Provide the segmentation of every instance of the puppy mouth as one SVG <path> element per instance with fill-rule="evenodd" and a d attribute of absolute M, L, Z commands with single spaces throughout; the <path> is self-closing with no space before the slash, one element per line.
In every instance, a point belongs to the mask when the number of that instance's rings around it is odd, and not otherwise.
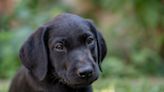
<path fill-rule="evenodd" d="M 79 84 L 81 83 L 76 84 L 72 84 L 71 87 L 76 88 L 80 88 L 88 86 L 91 84 L 92 84 L 92 82 L 90 83 L 84 83 L 86 84 L 83 83 Z"/>
<path fill-rule="evenodd" d="M 66 85 L 73 88 L 78 88 L 85 87 L 90 85 L 95 81 L 97 80 L 99 76 L 97 75 L 99 74 L 93 73 L 93 76 L 88 78 L 82 78 L 78 76 L 75 74 L 70 74 L 72 73 L 66 74 L 67 73 L 63 74 L 63 76 L 59 76 L 58 74 L 58 79 L 59 81 L 58 82 L 62 84 Z"/>
<path fill-rule="evenodd" d="M 81 82 L 77 83 L 66 83 L 67 86 L 74 88 L 80 88 L 85 87 L 90 85 L 95 81 L 92 81 L 88 82 L 83 82 L 79 83 Z"/>

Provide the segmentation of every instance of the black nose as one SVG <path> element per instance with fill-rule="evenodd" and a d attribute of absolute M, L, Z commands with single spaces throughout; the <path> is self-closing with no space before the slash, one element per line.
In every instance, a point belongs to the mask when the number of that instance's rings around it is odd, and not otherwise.
<path fill-rule="evenodd" d="M 88 66 L 86 67 L 80 68 L 78 71 L 78 73 L 79 77 L 84 78 L 88 78 L 92 76 L 93 71 L 92 67 Z"/>

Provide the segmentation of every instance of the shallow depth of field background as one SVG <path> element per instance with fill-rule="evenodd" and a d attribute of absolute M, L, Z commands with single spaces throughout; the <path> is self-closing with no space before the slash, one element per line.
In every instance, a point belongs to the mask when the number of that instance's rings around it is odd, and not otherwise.
<path fill-rule="evenodd" d="M 69 12 L 74 13 L 86 18 L 92 19 L 105 38 L 108 49 L 108 53 L 102 65 L 103 71 L 99 80 L 94 83 L 93 86 L 95 92 L 164 92 L 164 0 L 0 0 L 0 92 L 7 92 L 11 80 L 14 75 L 19 68 L 21 64 L 18 57 L 19 49 L 21 45 L 31 33 L 37 29 L 38 27 L 52 19 L 57 15 L 64 12 Z"/>

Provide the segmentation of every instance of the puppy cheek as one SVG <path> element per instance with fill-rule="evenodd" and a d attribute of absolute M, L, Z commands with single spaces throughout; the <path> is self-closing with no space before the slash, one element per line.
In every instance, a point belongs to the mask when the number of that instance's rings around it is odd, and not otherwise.
<path fill-rule="evenodd" d="M 98 65 L 99 64 L 96 64 L 95 71 L 95 72 L 97 75 L 98 77 L 100 73 L 100 69 Z"/>
<path fill-rule="evenodd" d="M 97 51 L 96 47 L 92 48 L 90 50 L 92 57 L 94 60 L 95 61 L 97 61 Z"/>

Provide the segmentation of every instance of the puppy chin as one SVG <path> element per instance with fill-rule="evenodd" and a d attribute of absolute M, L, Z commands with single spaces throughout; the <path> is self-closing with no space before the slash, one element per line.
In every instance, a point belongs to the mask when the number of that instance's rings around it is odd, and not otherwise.
<path fill-rule="evenodd" d="M 81 80 L 73 80 L 71 81 L 70 79 L 71 83 L 67 83 L 67 85 L 73 88 L 81 88 L 86 87 L 90 85 L 99 78 L 98 77 L 97 75 L 96 77 L 89 79 L 83 80 L 85 79 Z"/>

